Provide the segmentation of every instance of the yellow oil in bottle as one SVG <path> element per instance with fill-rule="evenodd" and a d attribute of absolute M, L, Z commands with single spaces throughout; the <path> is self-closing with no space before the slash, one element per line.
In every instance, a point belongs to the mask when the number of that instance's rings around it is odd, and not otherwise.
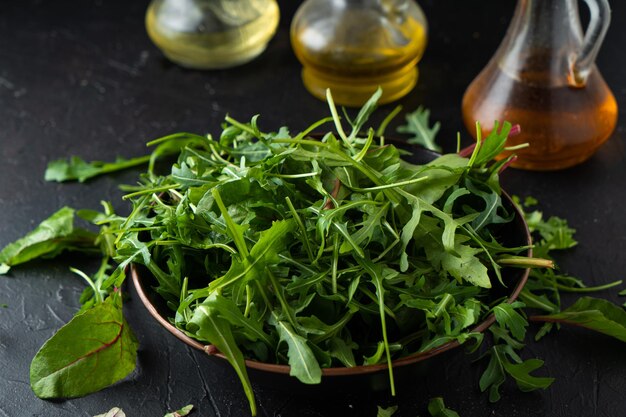
<path fill-rule="evenodd" d="M 463 99 L 463 117 L 465 125 L 472 134 L 476 133 L 475 122 L 480 120 L 483 131 L 483 138 L 493 127 L 494 120 L 507 121 L 521 126 L 521 133 L 509 139 L 508 145 L 528 143 L 530 147 L 514 151 L 519 156 L 512 166 L 532 170 L 554 170 L 570 167 L 586 160 L 608 139 L 616 125 L 618 110 L 616 100 L 597 69 L 591 72 L 584 86 L 578 88 L 565 84 L 549 84 L 545 80 L 549 75 L 549 71 L 523 71 L 513 76 L 509 75 L 492 61 L 468 88 Z"/>
<path fill-rule="evenodd" d="M 425 23 L 420 22 L 409 16 L 391 32 L 383 25 L 370 23 L 364 10 L 362 14 L 357 10 L 339 17 L 330 15 L 324 19 L 292 26 L 292 43 L 295 54 L 303 65 L 302 77 L 305 86 L 309 92 L 325 101 L 326 89 L 330 87 L 335 102 L 348 106 L 361 106 L 379 86 L 384 90 L 379 103 L 392 102 L 402 97 L 412 90 L 418 80 L 418 71 L 416 65 L 421 58 L 427 43 L 427 34 Z"/>
<path fill-rule="evenodd" d="M 279 9 L 275 0 L 252 0 L 256 7 L 252 11 L 250 1 L 230 0 L 228 21 L 211 9 L 211 5 L 207 6 L 197 4 L 202 2 L 185 0 L 189 5 L 174 4 L 174 13 L 168 13 L 163 7 L 169 0 L 154 0 L 146 12 L 146 29 L 151 39 L 170 60 L 188 68 L 203 69 L 227 68 L 248 62 L 263 52 L 276 30 L 279 19 Z M 253 19 L 247 19 L 252 12 L 256 13 Z M 192 7 L 186 11 L 184 7 Z M 262 7 L 257 6 L 262 2 Z"/>

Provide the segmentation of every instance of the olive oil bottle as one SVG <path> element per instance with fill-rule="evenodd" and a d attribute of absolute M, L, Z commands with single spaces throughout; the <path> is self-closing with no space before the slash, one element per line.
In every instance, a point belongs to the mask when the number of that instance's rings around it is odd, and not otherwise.
<path fill-rule="evenodd" d="M 185 67 L 199 69 L 226 68 L 246 63 L 262 53 L 275 32 L 279 21 L 279 9 L 275 0 L 153 0 L 146 13 L 146 28 L 151 39 L 170 60 Z"/>
<path fill-rule="evenodd" d="M 361 106 L 379 86 L 384 90 L 380 103 L 395 101 L 410 92 L 417 82 L 418 74 L 416 65 L 421 58 L 427 43 L 427 23 L 423 12 L 413 0 L 307 0 L 297 11 L 291 26 L 291 40 L 295 54 L 303 65 L 302 77 L 305 86 L 314 96 L 325 100 L 325 90 L 329 87 L 332 91 L 334 100 L 340 104 L 350 106 Z"/>

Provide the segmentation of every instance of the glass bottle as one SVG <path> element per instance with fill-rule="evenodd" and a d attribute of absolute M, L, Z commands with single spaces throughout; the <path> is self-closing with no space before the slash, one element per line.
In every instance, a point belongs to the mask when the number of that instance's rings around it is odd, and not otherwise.
<path fill-rule="evenodd" d="M 153 0 L 149 6 L 146 15 L 146 28 L 151 39 L 170 60 L 185 67 L 200 69 L 228 68 L 248 62 L 264 51 L 269 40 L 274 36 L 279 20 L 279 10 L 276 0 Z"/>
<path fill-rule="evenodd" d="M 529 148 L 516 151 L 518 159 L 512 166 L 535 170 L 554 170 L 568 167 L 587 160 L 611 134 L 617 122 L 617 105 L 614 97 L 594 63 L 610 21 L 610 10 L 607 0 L 586 0 L 590 10 L 590 22 L 585 34 L 581 28 L 577 0 L 519 0 L 506 36 L 492 59 L 467 89 L 462 103 L 464 124 L 472 134 L 476 134 L 475 121 L 481 121 L 484 136 L 493 126 L 494 120 L 505 120 L 521 126 L 521 133 L 510 140 L 511 145 L 529 143 Z"/>
<path fill-rule="evenodd" d="M 300 7 L 294 17 L 291 27 L 291 39 L 294 52 L 303 65 L 302 77 L 305 87 L 316 97 L 325 100 L 325 89 L 330 88 L 337 103 L 349 106 L 361 106 L 380 85 L 383 89 L 382 103 L 394 101 L 407 94 L 415 86 L 418 76 L 416 65 L 422 56 L 427 42 L 427 22 L 423 12 L 414 0 L 307 0 Z"/>

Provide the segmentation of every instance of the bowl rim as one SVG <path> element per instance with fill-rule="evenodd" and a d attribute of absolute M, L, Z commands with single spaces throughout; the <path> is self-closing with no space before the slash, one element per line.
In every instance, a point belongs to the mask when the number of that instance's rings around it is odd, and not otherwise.
<path fill-rule="evenodd" d="M 143 285 L 141 275 L 133 262 L 130 266 L 131 278 L 138 295 L 151 316 L 169 332 L 184 343 L 191 347 L 204 352 L 210 356 L 215 356 L 227 361 L 226 356 L 219 352 L 215 346 L 204 344 L 188 336 L 163 317 L 150 299 Z M 393 360 L 391 364 L 393 368 L 404 366 L 420 362 L 460 346 L 462 344 L 455 340 L 425 351 L 416 353 Z M 358 365 L 354 367 L 338 367 L 322 368 L 322 377 L 349 376 L 369 374 L 388 370 L 388 363 L 383 363 L 372 365 Z M 523 227 L 527 248 L 526 257 L 533 257 L 532 244 L 532 237 L 526 221 L 520 209 L 513 201 L 509 194 L 501 189 L 501 196 L 510 203 L 515 213 L 515 218 Z M 247 368 L 278 374 L 290 374 L 290 365 L 266 363 L 246 358 L 245 363 Z M 513 303 L 518 297 L 525 285 L 529 277 L 530 269 L 526 268 L 523 272 L 507 299 L 507 303 Z M 482 333 L 495 323 L 495 316 L 492 312 L 481 322 L 471 329 L 471 332 Z M 440 154 L 422 147 L 403 143 L 404 148 L 408 146 L 434 157 L 440 156 Z M 386 138 L 387 143 L 399 144 L 397 140 Z"/>

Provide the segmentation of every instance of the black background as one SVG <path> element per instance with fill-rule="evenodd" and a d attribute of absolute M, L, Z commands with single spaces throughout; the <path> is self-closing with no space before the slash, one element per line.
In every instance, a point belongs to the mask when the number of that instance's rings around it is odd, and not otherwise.
<path fill-rule="evenodd" d="M 117 183 L 132 183 L 136 172 L 114 175 L 84 184 L 47 184 L 42 177 L 47 161 L 76 154 L 90 160 L 145 154 L 145 141 L 176 131 L 218 132 L 221 119 L 228 113 L 241 121 L 261 112 L 260 126 L 271 131 L 286 123 L 295 132 L 328 113 L 326 105 L 310 96 L 301 85 L 299 65 L 289 45 L 288 26 L 299 1 L 280 1 L 282 18 L 278 33 L 262 56 L 241 68 L 206 72 L 184 70 L 166 61 L 148 39 L 142 21 L 148 1 L 96 0 L 30 0 L 0 3 L 0 247 L 20 237 L 61 206 L 98 209 L 100 199 L 111 200 L 124 212 Z M 37 399 L 28 387 L 29 362 L 41 344 L 74 315 L 83 283 L 67 270 L 69 264 L 90 270 L 94 263 L 66 256 L 58 260 L 37 262 L 13 269 L 8 277 L 0 277 L 0 317 L 0 416 L 91 416 L 120 405 L 130 417 L 161 416 L 167 411 L 192 402 L 201 416 L 247 416 L 249 409 L 232 370 L 211 365 L 203 355 L 189 350 L 154 323 L 135 296 L 126 305 L 127 316 L 141 343 L 137 371 L 124 382 L 86 398 L 51 403 Z M 325 395 L 300 396 L 278 392 L 268 385 L 255 387 L 260 416 L 375 416 L 377 405 L 399 405 L 397 416 L 425 416 L 427 399 L 439 395 L 462 416 L 626 416 L 626 357 L 623 343 L 578 329 L 564 329 L 538 343 L 530 342 L 523 356 L 544 358 L 547 366 L 540 372 L 558 378 L 547 391 L 524 394 L 508 383 L 502 401 L 492 405 L 478 389 L 478 379 L 484 365 L 471 362 L 461 351 L 449 355 L 425 379 L 405 388 L 403 395 L 395 399 L 363 392 L 341 398 Z M 545 213 L 566 217 L 577 230 L 581 244 L 561 260 L 564 269 L 596 285 L 625 277 L 626 220 L 624 216 L 626 169 L 624 165 L 624 123 L 621 119 L 613 136 L 589 162 L 575 168 L 553 173 L 535 173 L 509 170 L 503 181 L 510 193 L 537 197 Z M 442 1 L 421 1 L 430 23 L 430 39 L 417 88 L 400 102 L 408 110 L 424 104 L 443 125 L 439 140 L 449 152 L 454 149 L 457 129 L 464 133 L 464 145 L 470 142 L 461 125 L 460 102 L 464 89 L 492 55 L 506 29 L 515 2 L 487 0 Z M 597 63 L 621 106 L 626 105 L 625 3 L 613 0 L 613 22 Z M 600 295 L 622 303 L 612 290 Z"/>

